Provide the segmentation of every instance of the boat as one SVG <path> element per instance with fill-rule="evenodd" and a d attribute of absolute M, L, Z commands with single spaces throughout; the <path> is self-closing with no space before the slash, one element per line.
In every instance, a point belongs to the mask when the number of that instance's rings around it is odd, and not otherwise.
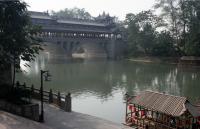
<path fill-rule="evenodd" d="M 193 104 L 185 97 L 170 95 L 165 93 L 161 93 L 152 91 L 144 91 L 139 94 L 135 96 L 133 96 L 126 94 L 125 101 L 126 99 L 126 108 L 125 125 L 130 126 L 136 127 L 139 129 L 200 129 L 200 105 L 195 105 Z"/>

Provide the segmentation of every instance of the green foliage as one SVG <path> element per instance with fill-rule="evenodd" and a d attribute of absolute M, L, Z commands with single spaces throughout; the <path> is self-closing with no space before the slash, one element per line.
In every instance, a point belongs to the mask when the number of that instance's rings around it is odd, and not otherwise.
<path fill-rule="evenodd" d="M 150 55 L 152 54 L 152 50 L 154 46 L 156 37 L 156 28 L 162 25 L 162 19 L 159 18 L 154 15 L 153 14 L 151 11 L 144 11 L 136 15 L 132 14 L 127 14 L 125 22 L 128 27 L 127 29 L 128 33 L 128 40 L 129 50 L 128 50 L 130 55 Z"/>
<path fill-rule="evenodd" d="M 26 90 L 23 86 L 17 87 L 12 87 L 14 86 L 3 84 L 5 85 L 0 85 L 0 99 L 2 99 L 7 100 L 7 101 L 12 103 L 21 105 L 22 104 L 26 104 L 30 103 L 31 93 L 31 91 L 27 89 Z"/>
<path fill-rule="evenodd" d="M 52 15 L 58 18 L 63 19 L 73 18 L 77 19 L 90 20 L 92 19 L 92 16 L 87 11 L 86 12 L 84 8 L 80 9 L 75 7 L 76 8 L 69 9 L 67 8 L 63 10 L 61 10 L 57 12 L 52 11 Z"/>
<path fill-rule="evenodd" d="M 143 54 L 147 55 L 162 56 L 178 56 L 182 55 L 191 56 L 200 56 L 200 4 L 199 0 L 157 0 L 155 4 L 155 9 L 161 10 L 161 14 L 159 17 L 154 15 L 151 11 L 143 11 L 138 14 L 127 14 L 125 22 L 128 27 L 127 30 L 128 34 L 129 50 L 129 54 L 132 55 L 139 52 L 140 55 L 143 50 Z M 157 27 L 163 27 L 165 31 L 162 32 L 158 31 Z"/>
<path fill-rule="evenodd" d="M 140 33 L 141 37 L 140 42 L 141 46 L 144 50 L 145 51 L 145 55 L 150 55 L 152 54 L 152 50 L 154 46 L 156 41 L 155 42 L 156 37 L 156 33 L 154 28 L 153 28 L 151 24 L 146 24 L 143 28 L 143 29 Z"/>
<path fill-rule="evenodd" d="M 3 68 L 9 64 L 12 64 L 14 67 L 14 71 L 16 67 L 18 70 L 20 67 L 20 63 L 19 65 L 20 58 L 26 61 L 30 61 L 34 60 L 35 56 L 35 54 L 38 54 L 40 49 L 41 51 L 42 49 L 40 44 L 40 40 L 35 38 L 34 35 L 36 35 L 38 32 L 40 28 L 35 26 L 32 26 L 30 20 L 27 9 L 26 7 L 27 7 L 26 3 L 25 3 L 18 0 L 13 1 L 0 1 L 0 46 L 1 50 L 0 51 L 0 68 Z"/>
<path fill-rule="evenodd" d="M 140 35 L 139 34 L 139 26 L 133 22 L 131 22 L 135 20 L 134 19 L 135 15 L 133 14 L 127 14 L 125 24 L 129 25 L 128 26 L 127 30 L 128 32 L 127 31 L 128 35 L 128 53 L 130 56 L 133 55 L 138 55 L 139 53 L 137 46 L 138 46 Z"/>
<path fill-rule="evenodd" d="M 183 45 L 184 45 L 183 50 L 184 51 L 186 55 L 195 56 L 200 56 L 200 2 L 197 0 L 193 0 L 189 1 L 184 1 L 184 7 L 182 7 L 182 10 L 184 10 L 185 21 L 185 25 L 187 30 L 183 36 L 184 36 L 184 41 L 185 41 Z"/>
<path fill-rule="evenodd" d="M 154 9 L 161 9 L 161 13 L 160 17 L 164 18 L 167 22 L 166 26 L 176 39 L 179 35 L 181 30 L 180 29 L 181 25 L 180 18 L 180 12 L 181 14 L 180 7 L 180 1 L 182 0 L 155 0 L 158 2 L 156 2 L 154 7 L 156 8 Z"/>
<path fill-rule="evenodd" d="M 156 56 L 165 56 L 163 57 L 171 56 L 175 56 L 177 55 L 177 51 L 174 46 L 174 40 L 172 36 L 171 36 L 169 32 L 165 31 L 160 32 L 158 35 L 157 33 L 156 44 L 154 46 L 152 50 L 152 54 Z"/>

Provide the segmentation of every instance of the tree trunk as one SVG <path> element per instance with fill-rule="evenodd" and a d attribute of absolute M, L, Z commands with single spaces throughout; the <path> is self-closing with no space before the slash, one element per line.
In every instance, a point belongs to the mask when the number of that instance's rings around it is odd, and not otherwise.
<path fill-rule="evenodd" d="M 13 76 L 12 85 L 14 88 L 15 82 L 16 70 L 15 64 L 16 62 L 16 58 L 14 57 L 13 70 Z"/>

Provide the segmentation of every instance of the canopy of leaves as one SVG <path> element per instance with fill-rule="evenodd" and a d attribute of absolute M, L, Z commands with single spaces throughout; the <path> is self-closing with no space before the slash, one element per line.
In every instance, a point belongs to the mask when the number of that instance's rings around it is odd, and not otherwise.
<path fill-rule="evenodd" d="M 155 41 L 156 41 L 154 46 L 152 50 L 152 55 L 157 56 L 165 56 L 163 57 L 172 56 L 177 56 L 178 53 L 177 52 L 176 48 L 174 46 L 174 40 L 173 38 L 168 31 L 163 31 L 159 33 L 158 33 Z"/>
<path fill-rule="evenodd" d="M 157 34 L 156 29 L 161 26 L 162 26 L 163 22 L 162 19 L 161 19 L 155 15 L 150 11 L 144 11 L 137 14 L 138 15 L 131 14 L 127 14 L 126 18 L 125 23 L 128 27 L 127 29 L 128 33 L 128 39 L 129 51 L 131 55 L 139 55 L 137 54 L 151 55 L 152 53 L 153 48 L 156 42 L 156 36 Z"/>
<path fill-rule="evenodd" d="M 26 7 L 27 7 L 26 3 L 17 0 L 15 1 L 0 1 L 0 53 L 0 68 L 4 67 L 8 64 L 13 64 L 16 68 L 20 68 L 19 63 L 20 58 L 26 61 L 30 61 L 34 60 L 35 54 L 36 54 L 42 49 L 40 44 L 40 40 L 35 38 L 34 35 L 38 34 L 39 28 L 40 27 L 32 26 L 29 17 L 28 12 Z"/>
<path fill-rule="evenodd" d="M 164 25 L 165 24 L 163 20 L 161 20 L 163 19 L 153 14 L 154 13 L 150 10 L 146 11 L 143 11 L 137 14 L 137 15 L 130 13 L 126 15 L 125 24 L 129 25 L 129 24 L 133 23 L 137 24 L 140 28 L 141 29 L 143 29 L 146 24 L 150 24 L 154 29 L 155 27 L 155 29 Z"/>
<path fill-rule="evenodd" d="M 162 56 L 177 56 L 181 55 L 196 56 L 200 56 L 200 4 L 199 0 L 156 0 L 155 7 L 153 7 L 161 12 L 160 16 L 156 16 L 150 11 L 143 11 L 137 14 L 127 14 L 125 22 L 127 26 L 128 37 L 129 47 L 129 53 L 134 53 L 143 50 L 145 54 L 149 55 Z M 159 27 L 162 26 L 166 31 L 161 32 L 157 27 Z"/>
<path fill-rule="evenodd" d="M 199 56 L 200 56 L 200 4 L 199 0 L 187 0 L 189 1 L 184 1 L 184 6 L 182 8 L 185 18 L 185 23 L 186 29 L 184 34 L 183 35 L 185 40 L 183 49 L 186 55 Z"/>

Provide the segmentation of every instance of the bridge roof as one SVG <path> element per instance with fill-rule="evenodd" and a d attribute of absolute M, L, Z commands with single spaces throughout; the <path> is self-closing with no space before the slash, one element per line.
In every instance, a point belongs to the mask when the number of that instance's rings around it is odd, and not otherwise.
<path fill-rule="evenodd" d="M 52 18 L 48 16 L 41 16 L 31 15 L 31 18 L 40 19 L 52 20 Z"/>
<path fill-rule="evenodd" d="M 70 24 L 81 25 L 92 26 L 105 27 L 106 25 L 107 24 L 101 23 L 100 23 L 93 21 L 86 21 L 75 19 L 56 19 L 50 16 L 48 13 L 44 12 L 39 12 L 29 11 L 30 17 L 34 19 L 38 19 L 51 20 L 56 20 L 57 23 L 64 24 Z"/>
<path fill-rule="evenodd" d="M 71 24 L 84 25 L 97 26 L 105 27 L 106 25 L 102 23 L 89 22 L 79 21 L 63 20 L 57 20 L 58 23 Z"/>
<path fill-rule="evenodd" d="M 50 19 L 48 20 L 52 19 L 49 15 L 48 13 L 43 12 L 39 12 L 29 11 L 29 13 L 31 18 L 40 19 Z"/>

